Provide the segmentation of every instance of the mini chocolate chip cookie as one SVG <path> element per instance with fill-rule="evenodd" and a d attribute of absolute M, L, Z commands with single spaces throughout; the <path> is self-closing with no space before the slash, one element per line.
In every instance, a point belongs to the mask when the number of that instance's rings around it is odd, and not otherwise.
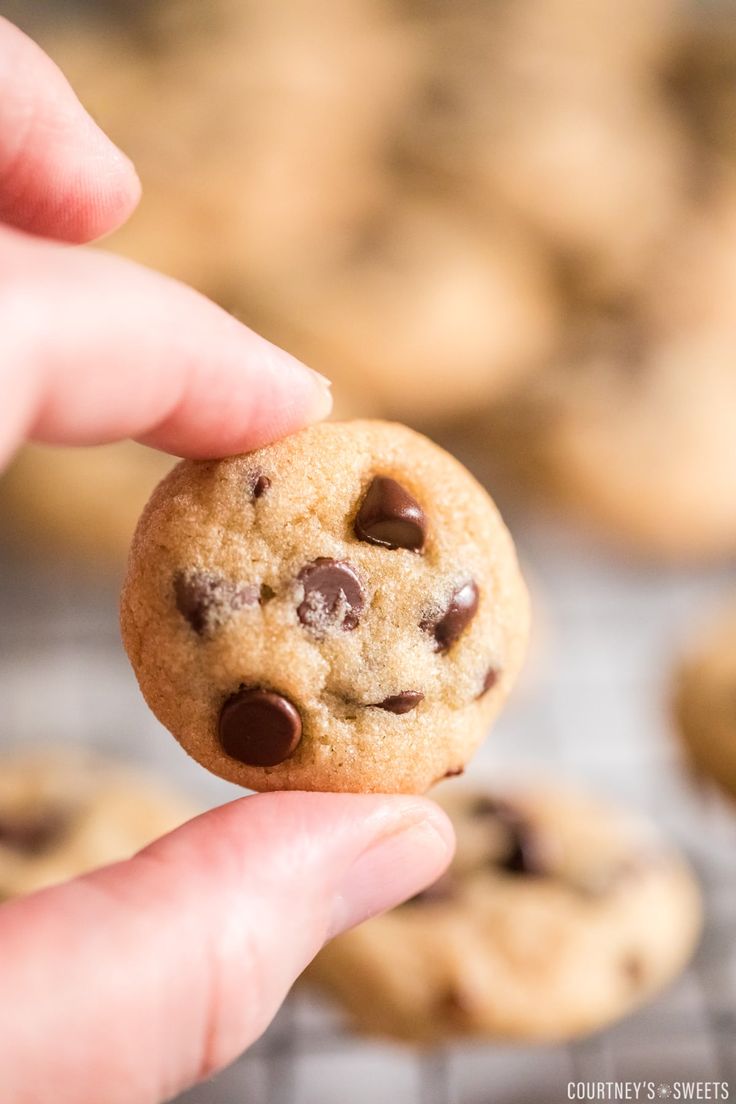
<path fill-rule="evenodd" d="M 732 605 L 710 628 L 682 664 L 677 675 L 675 691 L 675 718 L 689 759 L 698 773 L 714 781 L 732 797 L 736 797 L 736 605 Z"/>
<path fill-rule="evenodd" d="M 564 1040 L 590 1032 L 619 1018 L 650 997 L 681 970 L 693 950 L 701 923 L 700 898 L 692 874 L 678 854 L 662 844 L 650 824 L 584 796 L 550 789 L 500 794 L 459 790 L 439 798 L 455 823 L 459 846 L 449 871 L 433 886 L 394 911 L 338 937 L 321 952 L 305 976 L 338 997 L 364 1031 L 425 1042 L 460 1034 L 542 1041 Z"/>
<path fill-rule="evenodd" d="M 488 495 L 459 463 L 431 442 L 401 425 L 361 421 L 319 425 L 257 452 L 216 462 L 181 462 L 158 487 L 142 517 L 133 544 L 122 600 L 122 636 L 144 696 L 153 711 L 192 756 L 218 775 L 259 791 L 289 788 L 336 791 L 421 792 L 468 761 L 510 689 L 520 665 L 528 632 L 528 601 L 510 537 Z"/>
<path fill-rule="evenodd" d="M 26 894 L 133 855 L 136 851 L 195 815 L 197 809 L 136 773 L 103 760 L 68 751 L 4 756 L 0 765 L 0 901 Z"/>

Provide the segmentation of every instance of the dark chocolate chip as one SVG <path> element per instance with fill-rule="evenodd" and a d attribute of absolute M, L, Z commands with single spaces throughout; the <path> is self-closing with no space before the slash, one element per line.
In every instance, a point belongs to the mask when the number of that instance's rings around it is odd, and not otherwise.
<path fill-rule="evenodd" d="M 259 600 L 262 605 L 271 600 L 276 596 L 276 592 L 272 587 L 267 584 L 263 583 L 260 588 L 259 596 Z"/>
<path fill-rule="evenodd" d="M 398 715 L 404 714 L 409 712 L 416 708 L 424 698 L 424 693 L 417 691 L 405 691 L 400 693 L 386 698 L 381 703 L 376 703 L 376 707 Z"/>
<path fill-rule="evenodd" d="M 643 984 L 646 977 L 646 972 L 643 961 L 637 953 L 633 952 L 624 958 L 621 964 L 622 971 L 626 979 L 633 987 L 638 988 Z"/>
<path fill-rule="evenodd" d="M 177 608 L 198 635 L 203 635 L 212 631 L 231 612 L 235 612 L 245 607 L 258 604 L 259 598 L 259 589 L 255 586 L 233 583 L 211 572 L 178 572 L 174 579 L 175 600 Z"/>
<path fill-rule="evenodd" d="M 538 835 L 522 813 L 507 802 L 485 797 L 477 800 L 470 809 L 470 816 L 478 818 L 488 818 L 493 820 L 502 828 L 505 839 L 503 854 L 494 859 L 493 865 L 507 873 L 536 877 L 548 874 L 545 850 Z"/>
<path fill-rule="evenodd" d="M 68 814 L 59 810 L 48 810 L 42 813 L 14 816 L 16 815 L 0 814 L 0 845 L 21 853 L 31 855 L 39 855 L 60 841 L 63 837 L 69 822 Z"/>
<path fill-rule="evenodd" d="M 437 1009 L 440 1014 L 454 1019 L 467 1017 L 472 1011 L 472 1005 L 467 996 L 464 992 L 455 986 L 449 986 L 447 990 L 442 994 L 437 1004 Z"/>
<path fill-rule="evenodd" d="M 462 765 L 461 767 L 450 769 L 446 771 L 443 777 L 447 778 L 460 776 L 464 774 L 465 769 Z"/>
<path fill-rule="evenodd" d="M 304 588 L 304 597 L 297 609 L 297 614 L 302 624 L 318 631 L 324 632 L 331 628 L 340 628 L 348 632 L 357 626 L 365 601 L 362 585 L 355 571 L 349 563 L 325 557 L 320 557 L 300 571 L 298 578 Z"/>
<path fill-rule="evenodd" d="M 483 697 L 486 694 L 497 684 L 499 676 L 498 670 L 491 666 L 487 671 L 482 682 L 480 691 L 477 696 L 478 699 Z"/>
<path fill-rule="evenodd" d="M 354 525 L 354 531 L 359 540 L 392 549 L 422 550 L 426 541 L 427 523 L 425 514 L 416 500 L 396 480 L 383 476 L 375 476 L 362 501 Z"/>
<path fill-rule="evenodd" d="M 258 470 L 249 474 L 249 486 L 251 495 L 254 500 L 261 498 L 271 486 L 272 482 L 268 476 Z"/>
<path fill-rule="evenodd" d="M 450 873 L 446 872 L 434 883 L 405 902 L 407 906 L 436 904 L 448 901 L 455 896 L 455 880 Z"/>
<path fill-rule="evenodd" d="M 300 742 L 302 734 L 302 722 L 296 707 L 283 695 L 261 688 L 251 687 L 241 689 L 226 700 L 220 712 L 218 728 L 219 740 L 225 752 L 231 757 L 251 766 L 274 766 L 286 760 L 293 754 Z"/>
<path fill-rule="evenodd" d="M 445 610 L 436 618 L 427 618 L 421 622 L 421 628 L 434 636 L 436 651 L 445 652 L 454 644 L 473 619 L 479 604 L 479 591 L 475 582 L 471 580 L 455 589 Z"/>

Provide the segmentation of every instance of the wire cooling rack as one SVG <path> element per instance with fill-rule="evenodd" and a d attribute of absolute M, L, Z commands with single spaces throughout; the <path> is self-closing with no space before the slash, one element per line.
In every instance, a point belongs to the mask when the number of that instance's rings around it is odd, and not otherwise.
<path fill-rule="evenodd" d="M 651 1005 L 607 1031 L 569 1046 L 539 1047 L 454 1043 L 430 1052 L 353 1035 L 337 1010 L 308 991 L 295 991 L 263 1038 L 233 1067 L 182 1097 L 181 1104 L 370 1104 L 379 1099 L 415 1104 L 546 1104 L 566 1100 L 569 1082 L 652 1081 L 663 1099 L 674 1082 L 725 1081 L 736 1094 L 736 813 L 712 793 L 699 791 L 681 768 L 666 709 L 671 666 L 683 642 L 736 583 L 736 570 L 692 572 L 630 566 L 608 559 L 598 550 L 540 522 L 518 519 L 516 526 L 536 608 L 536 623 L 531 656 L 523 682 L 470 771 L 575 780 L 650 814 L 685 849 L 699 874 L 706 900 L 706 932 L 693 965 L 679 981 Z M 209 776 L 185 757 L 143 706 L 118 640 L 115 584 L 85 581 L 62 567 L 35 569 L 5 557 L 0 578 L 0 684 L 5 742 L 83 742 L 151 767 L 211 805 L 228 799 L 236 789 Z"/>

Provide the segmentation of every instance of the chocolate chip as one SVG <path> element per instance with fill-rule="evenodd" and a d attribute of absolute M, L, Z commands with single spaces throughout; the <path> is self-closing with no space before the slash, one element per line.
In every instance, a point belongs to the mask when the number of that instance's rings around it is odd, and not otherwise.
<path fill-rule="evenodd" d="M 348 632 L 357 626 L 365 601 L 362 585 L 355 571 L 349 563 L 325 557 L 320 557 L 300 571 L 298 578 L 304 588 L 304 597 L 297 609 L 299 620 L 306 626 L 320 632 L 324 632 L 332 628 L 340 628 Z"/>
<path fill-rule="evenodd" d="M 450 985 L 447 989 L 440 997 L 437 1003 L 437 1009 L 440 1014 L 455 1019 L 467 1017 L 473 1011 L 473 1006 L 466 993 L 461 990 L 458 987 Z"/>
<path fill-rule="evenodd" d="M 400 693 L 386 698 L 381 703 L 376 703 L 376 707 L 398 715 L 401 715 L 409 712 L 416 708 L 424 698 L 424 693 L 417 691 L 405 691 Z"/>
<path fill-rule="evenodd" d="M 31 855 L 41 854 L 62 839 L 70 821 L 67 813 L 57 810 L 48 810 L 41 813 L 18 815 L 0 814 L 0 845 L 21 853 Z"/>
<path fill-rule="evenodd" d="M 302 734 L 302 722 L 296 707 L 285 697 L 275 692 L 255 687 L 246 687 L 231 695 L 224 704 L 220 712 L 218 728 L 219 740 L 225 752 L 231 757 L 251 766 L 273 766 L 286 760 L 293 754 L 300 742 Z"/>
<path fill-rule="evenodd" d="M 445 778 L 456 777 L 464 774 L 465 769 L 462 765 L 461 767 L 450 769 L 442 776 Z"/>
<path fill-rule="evenodd" d="M 375 476 L 369 486 L 360 506 L 354 525 L 354 531 L 359 540 L 392 549 L 422 550 L 426 541 L 427 523 L 423 510 L 417 502 L 402 485 L 389 477 Z"/>
<path fill-rule="evenodd" d="M 494 820 L 503 830 L 504 840 L 503 853 L 493 860 L 493 865 L 507 873 L 529 876 L 542 876 L 548 873 L 545 850 L 539 837 L 522 813 L 507 802 L 485 797 L 477 800 L 470 809 L 470 816 L 478 818 L 488 818 Z"/>
<path fill-rule="evenodd" d="M 270 478 L 260 471 L 256 471 L 249 474 L 249 486 L 251 495 L 254 500 L 261 498 L 271 486 L 272 482 Z"/>
<path fill-rule="evenodd" d="M 480 691 L 477 696 L 477 700 L 481 698 L 486 694 L 498 683 L 499 673 L 494 667 L 490 667 L 487 671 L 482 682 Z"/>
<path fill-rule="evenodd" d="M 638 988 L 644 983 L 646 976 L 646 972 L 643 961 L 638 954 L 632 952 L 624 958 L 621 964 L 622 971 L 626 979 L 633 987 Z"/>
<path fill-rule="evenodd" d="M 447 871 L 434 883 L 405 902 L 406 906 L 435 904 L 448 901 L 455 896 L 455 882 L 453 876 Z"/>
<path fill-rule="evenodd" d="M 225 618 L 227 614 L 258 603 L 259 599 L 259 589 L 254 586 L 233 583 L 214 573 L 196 572 L 178 572 L 174 578 L 174 585 L 176 604 L 178 610 L 198 635 L 205 635 L 217 627 Z"/>
<path fill-rule="evenodd" d="M 420 627 L 434 636 L 436 651 L 445 652 L 454 644 L 475 616 L 479 603 L 479 591 L 475 582 L 471 580 L 455 589 L 445 610 L 438 618 L 429 618 L 422 621 Z"/>

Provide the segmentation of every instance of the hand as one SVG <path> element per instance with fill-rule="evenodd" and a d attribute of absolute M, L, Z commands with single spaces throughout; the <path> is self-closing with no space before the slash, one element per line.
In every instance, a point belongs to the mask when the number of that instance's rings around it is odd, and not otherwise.
<path fill-rule="evenodd" d="M 297 976 L 327 938 L 412 895 L 440 875 L 452 853 L 452 830 L 442 812 L 422 798 L 280 792 L 246 798 L 207 813 L 125 862 L 0 907 L 0 1093 L 3 1103 L 145 1104 L 166 1099 L 232 1060 L 263 1031 Z M 49 238 L 80 244 L 111 230 L 131 213 L 140 191 L 133 167 L 87 117 L 58 70 L 29 39 L 0 18 L 0 370 L 0 462 L 25 438 L 87 445 L 129 436 L 185 456 L 211 456 L 252 449 L 328 413 L 330 400 L 323 380 L 190 289 L 102 252 L 66 248 Z"/>

